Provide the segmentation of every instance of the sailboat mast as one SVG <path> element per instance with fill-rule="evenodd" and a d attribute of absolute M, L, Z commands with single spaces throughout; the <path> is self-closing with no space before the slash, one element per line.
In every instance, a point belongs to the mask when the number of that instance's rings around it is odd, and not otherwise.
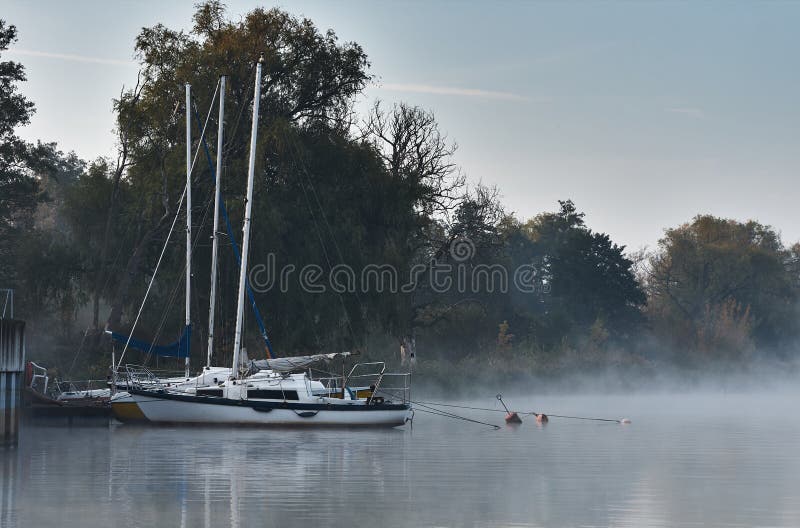
<path fill-rule="evenodd" d="M 256 69 L 253 106 L 248 172 L 248 181 L 243 231 L 243 240 L 240 269 L 236 327 L 234 341 L 232 372 L 233 378 L 238 378 L 243 320 L 244 303 L 250 236 L 250 228 L 252 208 L 257 137 L 260 95 L 263 56 L 257 64 Z"/>
<path fill-rule="evenodd" d="M 226 76 L 220 77 L 220 92 L 218 125 L 217 148 L 217 155 L 215 177 L 215 198 L 213 224 L 212 249 L 212 259 L 209 313 L 207 358 L 206 367 L 210 367 L 212 358 L 214 335 L 217 273 L 218 249 L 219 214 L 221 195 L 221 182 L 223 150 L 224 108 L 226 82 Z"/>
<path fill-rule="evenodd" d="M 190 83 L 186 83 L 185 87 L 186 99 L 186 264 L 185 311 L 185 326 L 188 328 L 191 324 L 191 313 L 190 309 L 191 297 L 191 267 L 192 245 L 192 231 L 191 212 L 192 208 L 191 193 L 192 188 L 191 183 L 191 89 Z M 185 376 L 189 377 L 189 357 L 185 357 Z M 185 327 L 184 332 L 188 340 L 188 335 Z"/>

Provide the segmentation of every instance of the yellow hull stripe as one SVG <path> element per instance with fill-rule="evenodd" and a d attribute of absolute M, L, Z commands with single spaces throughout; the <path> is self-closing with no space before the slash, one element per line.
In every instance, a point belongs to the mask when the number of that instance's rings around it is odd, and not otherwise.
<path fill-rule="evenodd" d="M 138 421 L 147 421 L 147 418 L 141 410 L 136 402 L 112 402 L 111 406 L 114 417 L 123 422 Z"/>

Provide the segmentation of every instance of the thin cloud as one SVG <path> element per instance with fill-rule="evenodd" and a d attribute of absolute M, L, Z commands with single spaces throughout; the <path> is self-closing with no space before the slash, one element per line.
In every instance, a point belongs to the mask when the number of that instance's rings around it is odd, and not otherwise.
<path fill-rule="evenodd" d="M 136 63 L 130 60 L 112 59 L 72 54 L 67 54 L 47 52 L 23 49 L 9 49 L 6 53 L 26 56 L 39 57 L 77 62 L 101 64 L 112 65 L 130 65 Z"/>
<path fill-rule="evenodd" d="M 498 100 L 519 101 L 532 101 L 530 97 L 508 92 L 484 90 L 478 89 L 417 84 L 383 83 L 377 88 L 390 91 L 439 95 L 449 95 L 481 98 Z"/>
<path fill-rule="evenodd" d="M 543 55 L 535 56 L 529 61 L 532 64 L 541 64 L 560 63 L 572 59 L 586 57 L 618 47 L 617 43 L 613 42 L 595 42 L 585 45 L 566 48 L 551 52 Z"/>
<path fill-rule="evenodd" d="M 701 109 L 697 108 L 685 107 L 675 107 L 673 108 L 666 108 L 665 111 L 671 113 L 675 113 L 684 115 L 695 118 L 701 119 L 706 117 L 705 112 Z"/>

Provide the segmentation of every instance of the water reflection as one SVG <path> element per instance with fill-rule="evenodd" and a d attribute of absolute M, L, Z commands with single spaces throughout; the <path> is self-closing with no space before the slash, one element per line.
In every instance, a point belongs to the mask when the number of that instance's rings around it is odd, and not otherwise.
<path fill-rule="evenodd" d="M 397 489 L 392 483 L 408 482 L 408 470 L 404 463 L 408 434 L 401 430 L 381 431 L 316 431 L 241 429 L 231 432 L 220 429 L 170 429 L 122 427 L 115 428 L 110 445 L 110 495 L 123 513 L 133 516 L 143 496 L 150 496 L 157 516 L 142 522 L 195 526 L 246 525 L 254 519 L 268 523 L 329 520 L 340 514 L 343 504 L 360 502 L 364 505 Z M 355 510 L 350 513 L 357 517 L 360 513 Z"/>
<path fill-rule="evenodd" d="M 19 468 L 19 459 L 16 455 L 16 448 L 11 448 L 4 452 L 0 450 L 0 462 L 0 527 L 11 526 L 17 526 L 17 512 L 14 506 L 16 503 L 17 488 L 16 484 L 18 480 Z"/>
<path fill-rule="evenodd" d="M 553 420 L 544 428 L 527 419 L 520 427 L 495 430 L 461 422 L 418 416 L 414 431 L 284 430 L 248 429 L 55 426 L 33 425 L 23 429 L 19 449 L 0 453 L 2 496 L 0 526 L 175 526 L 332 525 L 437 526 L 798 526 L 800 521 L 800 447 L 800 422 L 786 411 L 793 405 L 785 399 L 726 398 L 682 395 L 641 398 L 557 398 L 536 401 L 537 407 L 569 414 L 602 414 L 612 409 L 635 420 L 631 426 Z M 758 414 L 758 421 L 741 419 Z"/>

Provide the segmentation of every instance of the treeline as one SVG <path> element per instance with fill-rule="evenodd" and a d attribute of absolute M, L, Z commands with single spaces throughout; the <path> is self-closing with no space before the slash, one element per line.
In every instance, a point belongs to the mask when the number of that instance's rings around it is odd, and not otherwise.
<path fill-rule="evenodd" d="M 792 360 L 798 335 L 798 246 L 786 247 L 770 226 L 703 215 L 666 232 L 653 252 L 632 254 L 586 224 L 584 216 L 569 199 L 527 221 L 505 212 L 495 189 L 469 186 L 455 162 L 455 145 L 444 135 L 431 111 L 403 104 L 376 103 L 366 115 L 355 115 L 354 102 L 372 80 L 365 50 L 280 10 L 255 9 L 238 22 L 228 19 L 220 2 L 199 5 L 189 34 L 159 25 L 141 30 L 134 47 L 141 66 L 138 82 L 114 101 L 118 155 L 86 162 L 47 143 L 28 144 L 15 134 L 35 109 L 17 90 L 25 79 L 22 64 L 0 61 L 0 286 L 17 290 L 17 313 L 30 321 L 29 354 L 59 369 L 61 375 L 105 375 L 110 349 L 102 330 L 130 331 L 164 244 L 168 248 L 134 334 L 161 342 L 174 341 L 183 323 L 184 246 L 181 228 L 167 241 L 185 183 L 184 83 L 193 86 L 194 149 L 200 149 L 194 169 L 193 357 L 203 357 L 208 319 L 213 173 L 199 138 L 208 113 L 206 137 L 215 157 L 217 115 L 212 101 L 220 74 L 228 76 L 222 191 L 236 237 L 241 237 L 254 63 L 264 54 L 251 263 L 275 280 L 253 285 L 277 356 L 357 349 L 372 357 L 416 359 L 422 372 L 460 364 L 487 365 L 496 370 L 564 371 L 611 366 L 672 364 L 689 368 L 751 362 L 757 351 L 775 359 Z M 219 277 L 215 355 L 221 364 L 230 357 L 238 276 L 230 240 L 223 235 Z M 263 344 L 248 311 L 246 341 L 251 356 L 262 356 Z M 0 20 L 0 53 L 16 39 L 16 28 Z M 303 281 L 286 270 L 314 269 Z"/>

